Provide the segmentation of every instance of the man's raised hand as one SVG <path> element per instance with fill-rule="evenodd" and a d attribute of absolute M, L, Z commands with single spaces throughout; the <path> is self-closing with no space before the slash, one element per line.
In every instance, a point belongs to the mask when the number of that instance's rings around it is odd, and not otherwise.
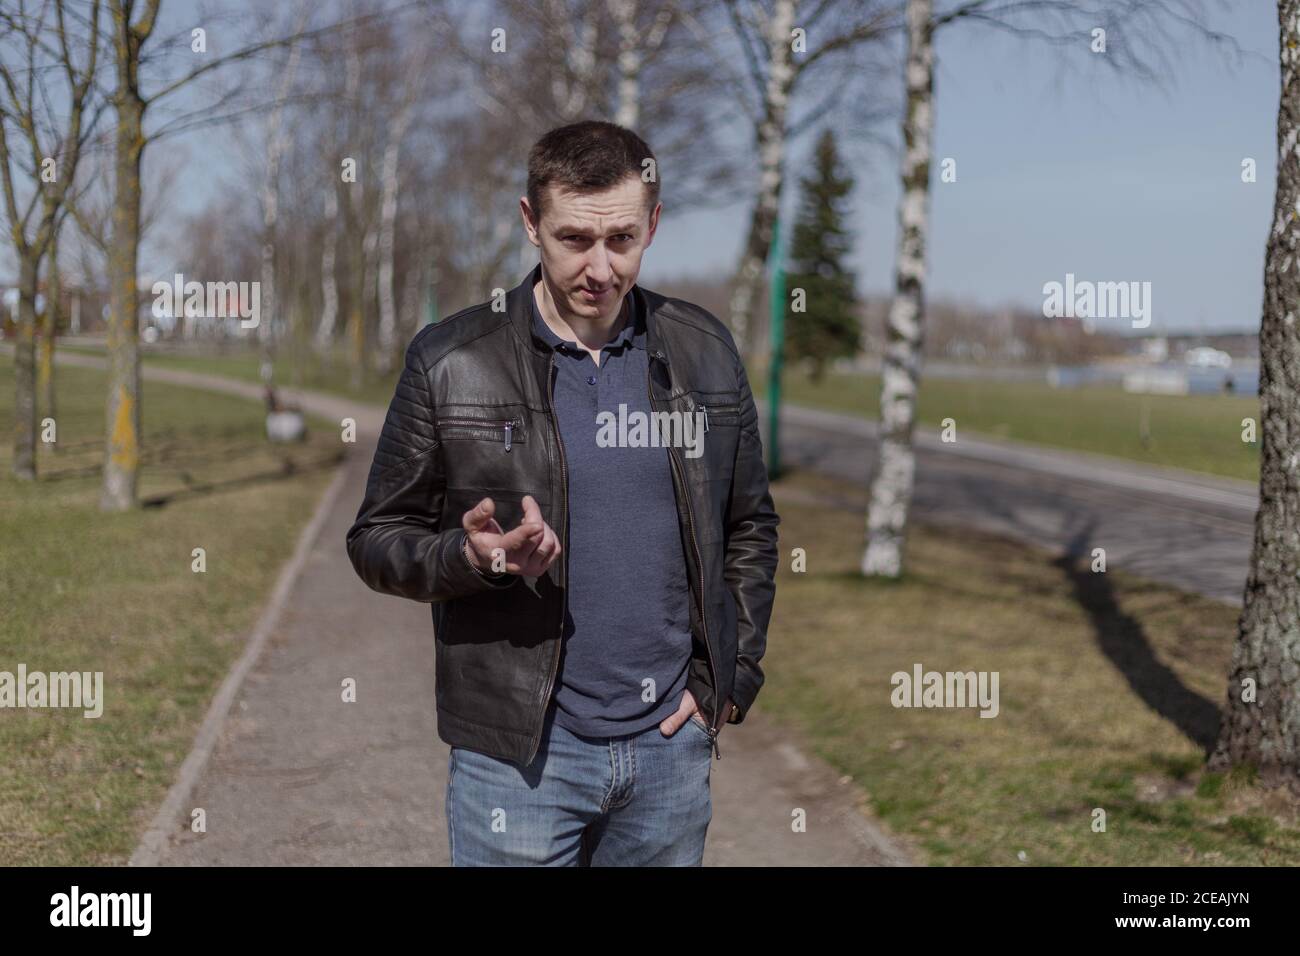
<path fill-rule="evenodd" d="M 540 577 L 560 555 L 562 550 L 558 536 L 543 519 L 538 504 L 531 495 L 525 495 L 522 500 L 524 513 L 518 527 L 505 534 L 494 517 L 495 505 L 491 497 L 486 497 L 463 515 L 462 525 L 467 534 L 471 560 L 483 571 L 498 571 L 501 565 L 493 566 L 493 557 L 498 548 L 504 556 L 506 572 L 531 577 Z"/>

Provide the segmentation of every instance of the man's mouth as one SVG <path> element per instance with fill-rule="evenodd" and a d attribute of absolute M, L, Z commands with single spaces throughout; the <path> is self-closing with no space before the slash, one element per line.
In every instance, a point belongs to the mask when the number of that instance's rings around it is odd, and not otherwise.
<path fill-rule="evenodd" d="M 612 291 L 613 287 L 602 290 L 596 291 L 591 290 L 584 287 L 581 290 L 583 298 L 589 301 L 597 301 L 607 296 Z"/>

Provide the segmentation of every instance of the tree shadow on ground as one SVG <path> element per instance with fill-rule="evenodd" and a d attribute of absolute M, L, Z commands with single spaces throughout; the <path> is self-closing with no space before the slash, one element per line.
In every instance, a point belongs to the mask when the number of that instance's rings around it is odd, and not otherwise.
<path fill-rule="evenodd" d="M 1132 690 L 1143 703 L 1175 726 L 1208 756 L 1217 741 L 1221 717 L 1219 709 L 1214 703 L 1186 685 L 1171 668 L 1160 660 L 1149 640 L 1141 621 L 1121 607 L 1107 573 L 1092 571 L 1093 536 L 1095 532 L 1095 519 L 1087 519 L 1072 533 L 1062 554 L 1051 562 L 1071 586 L 1074 600 L 1087 616 L 1099 649 L 1124 677 Z M 1008 508 L 998 508 L 1001 516 L 1014 523 L 1015 517 Z"/>
<path fill-rule="evenodd" d="M 335 450 L 319 458 L 299 463 L 290 458 L 283 458 L 279 468 L 264 470 L 253 474 L 215 482 L 195 483 L 183 489 L 142 498 L 140 503 L 142 508 L 159 508 L 182 501 L 261 484 L 267 484 L 290 479 L 305 473 L 330 469 L 342 463 L 347 457 L 346 450 Z"/>

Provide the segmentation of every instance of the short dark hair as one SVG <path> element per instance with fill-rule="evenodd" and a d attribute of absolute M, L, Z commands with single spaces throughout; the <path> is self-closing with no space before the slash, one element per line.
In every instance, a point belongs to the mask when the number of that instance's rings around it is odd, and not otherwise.
<path fill-rule="evenodd" d="M 544 212 L 543 196 L 548 186 L 554 185 L 582 192 L 602 190 L 620 183 L 630 175 L 642 178 L 646 158 L 652 161 L 652 180 L 644 182 L 648 199 L 647 216 L 657 206 L 660 190 L 658 163 L 648 145 L 634 131 L 610 122 L 587 120 L 552 129 L 542 136 L 530 150 L 528 163 L 527 200 L 538 223 Z"/>

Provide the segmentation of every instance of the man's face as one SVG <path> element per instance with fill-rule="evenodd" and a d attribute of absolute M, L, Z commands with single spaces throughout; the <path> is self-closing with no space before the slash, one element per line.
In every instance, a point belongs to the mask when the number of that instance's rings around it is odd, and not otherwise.
<path fill-rule="evenodd" d="M 645 185 L 633 174 L 605 191 L 580 193 L 549 186 L 544 216 L 535 229 L 526 197 L 520 201 L 529 240 L 539 247 L 544 281 L 561 317 L 575 316 L 591 319 L 610 319 L 618 312 L 624 297 L 637 280 L 642 256 L 653 238 L 662 204 L 658 204 L 647 218 Z"/>

